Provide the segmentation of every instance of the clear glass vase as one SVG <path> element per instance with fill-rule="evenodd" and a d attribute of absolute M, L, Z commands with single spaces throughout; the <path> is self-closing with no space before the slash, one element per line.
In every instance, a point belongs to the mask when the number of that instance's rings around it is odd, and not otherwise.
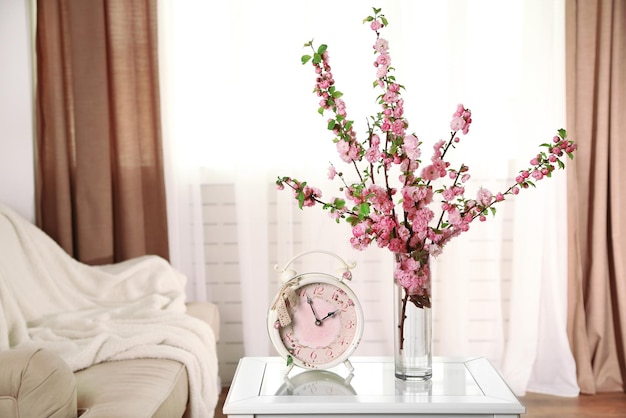
<path fill-rule="evenodd" d="M 432 306 L 430 280 L 430 260 L 428 256 L 419 265 L 420 271 L 415 271 L 415 277 L 419 277 L 418 284 L 408 288 L 399 283 L 397 271 L 400 261 L 412 256 L 405 254 L 395 254 L 394 285 L 394 346 L 395 376 L 400 379 L 407 380 L 429 380 L 432 376 Z"/>

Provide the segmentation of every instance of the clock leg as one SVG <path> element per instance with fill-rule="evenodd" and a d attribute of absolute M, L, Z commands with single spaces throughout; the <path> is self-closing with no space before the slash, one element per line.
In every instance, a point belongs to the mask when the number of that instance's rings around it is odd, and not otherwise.
<path fill-rule="evenodd" d="M 347 358 L 344 362 L 345 367 L 349 370 L 350 373 L 354 372 L 354 368 L 351 363 Z"/>
<path fill-rule="evenodd" d="M 283 368 L 283 379 L 288 379 L 288 377 L 287 377 L 289 373 L 292 369 L 294 365 L 295 364 L 291 363 L 287 365 Z"/>

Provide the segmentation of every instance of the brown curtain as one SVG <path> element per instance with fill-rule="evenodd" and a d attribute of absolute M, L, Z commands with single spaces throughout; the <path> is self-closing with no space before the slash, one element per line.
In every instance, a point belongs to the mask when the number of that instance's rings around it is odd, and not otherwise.
<path fill-rule="evenodd" d="M 624 391 L 626 379 L 626 179 L 623 169 L 626 165 L 626 0 L 566 0 L 567 123 L 569 136 L 578 143 L 577 155 L 568 173 L 568 207 L 569 287 L 568 332 L 577 367 L 578 381 L 582 393 L 591 394 L 598 392 Z"/>
<path fill-rule="evenodd" d="M 157 56 L 157 0 L 38 0 L 36 29 L 37 67 L 37 126 L 36 197 L 38 225 L 74 257 L 89 264 L 111 263 L 146 254 L 156 254 L 168 259 L 168 246 L 160 120 Z"/>

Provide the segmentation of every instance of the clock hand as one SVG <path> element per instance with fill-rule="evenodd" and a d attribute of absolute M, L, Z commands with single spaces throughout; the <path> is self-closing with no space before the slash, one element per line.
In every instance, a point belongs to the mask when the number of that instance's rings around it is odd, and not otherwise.
<path fill-rule="evenodd" d="M 324 317 L 319 321 L 323 321 L 330 317 L 331 317 L 331 318 L 335 316 L 335 315 L 339 310 L 338 308 L 337 310 L 330 312 Z"/>
<path fill-rule="evenodd" d="M 307 300 L 307 302 L 310 306 L 314 316 L 315 320 L 315 325 L 319 326 L 321 325 L 321 321 L 319 320 L 315 311 L 313 307 L 312 301 L 307 292 L 306 296 Z"/>

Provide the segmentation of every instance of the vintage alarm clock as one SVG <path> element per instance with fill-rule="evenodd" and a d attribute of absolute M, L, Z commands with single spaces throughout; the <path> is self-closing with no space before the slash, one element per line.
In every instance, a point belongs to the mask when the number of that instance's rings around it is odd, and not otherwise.
<path fill-rule="evenodd" d="M 351 372 L 353 368 L 348 359 L 357 347 L 362 337 L 364 320 L 361 305 L 356 295 L 346 282 L 351 280 L 351 270 L 356 265 L 346 263 L 342 258 L 333 253 L 325 251 L 310 251 L 298 255 L 290 260 L 282 269 L 276 266 L 276 270 L 280 272 L 283 284 L 277 293 L 269 309 L 267 317 L 267 326 L 270 339 L 277 351 L 286 361 L 286 376 L 294 365 L 306 369 L 327 369 L 343 363 Z M 313 272 L 299 274 L 289 268 L 296 259 L 312 253 L 323 253 L 334 257 L 342 263 L 339 277 L 327 273 Z"/>

